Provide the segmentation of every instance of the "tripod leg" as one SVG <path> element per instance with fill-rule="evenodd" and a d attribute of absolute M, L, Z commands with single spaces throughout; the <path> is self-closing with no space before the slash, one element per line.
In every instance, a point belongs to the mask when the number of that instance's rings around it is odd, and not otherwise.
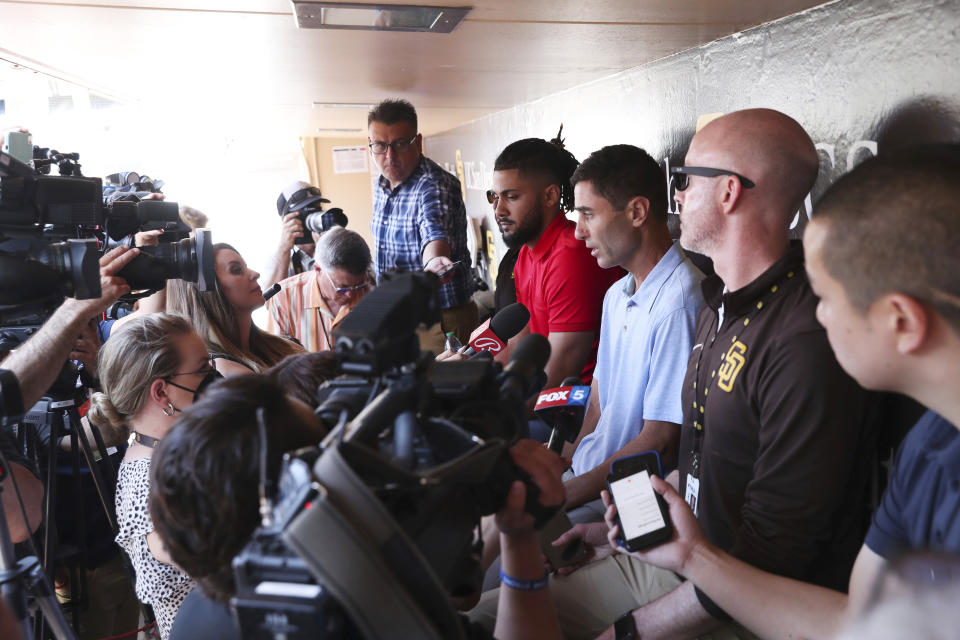
<path fill-rule="evenodd" d="M 38 561 L 30 574 L 32 582 L 32 590 L 45 619 L 57 640 L 76 640 L 76 636 L 68 624 L 62 610 L 57 602 L 51 585 Z"/>
<path fill-rule="evenodd" d="M 26 594 L 23 592 L 17 593 L 10 583 L 3 585 L 2 591 L 4 600 L 9 607 L 13 616 L 16 621 L 16 625 L 20 630 L 21 638 L 28 639 L 33 637 L 27 604 Z"/>
<path fill-rule="evenodd" d="M 73 431 L 78 437 L 85 460 L 92 476 L 97 493 L 112 531 L 116 535 L 118 528 L 114 512 L 108 498 L 113 493 L 107 493 L 102 475 L 99 466 L 95 460 L 88 440 L 79 419 L 79 415 L 75 408 L 71 408 L 69 417 Z"/>
<path fill-rule="evenodd" d="M 96 425 L 90 424 L 90 431 L 94 438 L 94 444 L 100 453 L 102 462 L 106 460 L 104 477 L 105 483 L 105 488 L 114 490 L 109 492 L 115 498 L 115 489 L 117 481 L 115 466 L 110 462 L 109 454 L 106 446 L 103 440 L 100 429 Z"/>
<path fill-rule="evenodd" d="M 48 571 L 48 577 L 52 577 L 54 569 L 55 550 L 57 546 L 57 539 L 55 509 L 56 499 L 56 479 L 57 449 L 55 445 L 62 432 L 62 425 L 58 417 L 54 415 L 50 425 L 50 444 L 48 448 L 46 491 L 44 506 L 44 532 L 42 560 Z"/>

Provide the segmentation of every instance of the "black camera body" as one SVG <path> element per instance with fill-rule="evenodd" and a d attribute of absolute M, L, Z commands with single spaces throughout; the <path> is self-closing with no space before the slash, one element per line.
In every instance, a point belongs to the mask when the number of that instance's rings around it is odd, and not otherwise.
<path fill-rule="evenodd" d="M 321 204 L 329 204 L 330 200 L 323 197 L 319 189 L 304 182 L 297 181 L 287 186 L 278 198 L 277 205 L 278 214 L 281 218 L 295 211 L 306 233 L 294 239 L 294 245 L 310 244 L 314 242 L 309 232 L 314 232 L 321 234 L 334 226 L 340 226 L 346 228 L 348 220 L 341 208 L 334 208 L 324 211 Z"/>
<path fill-rule="evenodd" d="M 5 318 L 21 307 L 42 308 L 52 300 L 58 304 L 63 297 L 94 299 L 100 297 L 99 259 L 111 240 L 119 241 L 141 230 L 167 228 L 179 221 L 178 204 L 156 200 L 119 200 L 104 204 L 101 179 L 81 176 L 78 155 L 40 149 L 34 160 L 36 169 L 0 151 L 0 324 L 5 324 Z M 156 247 L 147 247 L 118 275 L 126 279 L 133 290 L 158 290 L 171 277 L 197 282 L 201 290 L 212 290 L 215 277 L 211 237 L 208 231 L 198 231 L 195 238 L 185 238 Z M 53 164 L 59 165 L 61 175 L 48 175 Z"/>

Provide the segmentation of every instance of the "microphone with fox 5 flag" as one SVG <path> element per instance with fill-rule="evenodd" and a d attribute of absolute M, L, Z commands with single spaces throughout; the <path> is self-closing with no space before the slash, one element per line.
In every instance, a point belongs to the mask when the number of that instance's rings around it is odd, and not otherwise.
<path fill-rule="evenodd" d="M 543 390 L 540 394 L 534 408 L 535 414 L 552 429 L 547 448 L 557 453 L 561 452 L 564 440 L 571 442 L 575 441 L 580 431 L 590 396 L 590 387 L 583 384 L 580 378 L 574 376 L 564 379 L 560 387 Z"/>
<path fill-rule="evenodd" d="M 474 330 L 469 339 L 469 347 L 463 355 L 472 356 L 479 352 L 485 351 L 495 355 L 502 351 L 508 341 L 520 332 L 529 323 L 530 315 L 528 310 L 523 304 L 518 302 L 505 307 Z"/>

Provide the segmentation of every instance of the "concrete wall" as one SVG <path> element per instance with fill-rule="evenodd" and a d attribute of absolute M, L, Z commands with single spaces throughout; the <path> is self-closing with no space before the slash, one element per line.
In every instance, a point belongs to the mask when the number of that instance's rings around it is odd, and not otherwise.
<path fill-rule="evenodd" d="M 428 139 L 427 154 L 462 177 L 468 214 L 480 221 L 482 232 L 481 252 L 493 259 L 489 268 L 495 270 L 504 249 L 483 192 L 490 186 L 494 159 L 506 144 L 523 137 L 553 138 L 562 122 L 567 146 L 580 159 L 604 145 L 624 142 L 641 146 L 668 165 L 681 163 L 699 116 L 751 107 L 772 107 L 793 116 L 806 127 L 820 150 L 821 174 L 808 202 L 794 220 L 793 235 L 800 233 L 814 201 L 830 182 L 866 157 L 899 144 L 922 140 L 960 140 L 960 2 L 956 0 L 840 0 L 625 72 L 504 111 Z"/>

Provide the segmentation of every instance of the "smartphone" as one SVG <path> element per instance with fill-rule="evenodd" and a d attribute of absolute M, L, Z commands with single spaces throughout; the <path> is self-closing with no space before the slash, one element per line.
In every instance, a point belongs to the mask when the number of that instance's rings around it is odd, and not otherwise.
<path fill-rule="evenodd" d="M 661 475 L 660 459 L 656 450 L 642 453 L 618 459 L 611 464 L 611 471 L 607 478 L 607 486 L 613 501 L 617 507 L 617 517 L 620 528 L 620 545 L 630 551 L 637 551 L 657 545 L 670 539 L 672 535 L 672 527 L 666 502 L 653 488 L 650 479 L 653 475 Z"/>
<path fill-rule="evenodd" d="M 555 547 L 551 544 L 573 526 L 568 517 L 566 512 L 561 508 L 544 526 L 540 532 L 540 542 L 542 551 L 551 564 L 554 570 L 577 563 L 586 556 L 589 550 L 580 538 L 562 547 Z"/>
<path fill-rule="evenodd" d="M 449 265 L 447 269 L 442 272 L 438 274 L 437 273 L 438 277 L 443 278 L 452 273 L 454 269 L 461 265 L 462 261 L 457 261 Z"/>

